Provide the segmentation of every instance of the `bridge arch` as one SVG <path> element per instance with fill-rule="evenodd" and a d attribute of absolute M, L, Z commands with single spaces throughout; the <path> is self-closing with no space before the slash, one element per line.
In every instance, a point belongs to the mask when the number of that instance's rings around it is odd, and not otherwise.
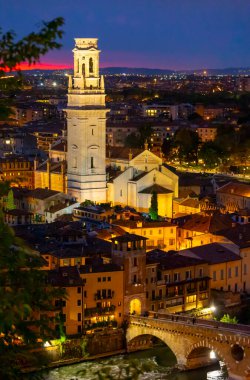
<path fill-rule="evenodd" d="M 203 365 L 207 365 L 212 364 L 215 360 L 223 362 L 227 369 L 228 370 L 230 369 L 227 361 L 223 352 L 219 349 L 215 343 L 216 342 L 203 340 L 198 342 L 191 345 L 190 346 L 186 353 L 186 367 L 189 369 L 201 367 Z M 213 351 L 216 355 L 216 359 L 210 358 L 210 352 Z"/>
<path fill-rule="evenodd" d="M 170 334 L 165 331 L 158 329 L 152 329 L 148 330 L 147 326 L 144 327 L 146 328 L 141 327 L 137 327 L 133 326 L 133 328 L 129 327 L 127 331 L 127 335 L 126 335 L 128 351 L 129 351 L 129 344 L 135 339 L 139 337 L 142 337 L 146 335 L 148 336 L 152 336 L 157 338 L 165 344 L 172 352 L 176 359 L 178 366 L 183 367 L 185 366 L 185 350 L 181 347 L 183 347 L 180 341 L 176 346 L 176 341 L 177 337 Z"/>

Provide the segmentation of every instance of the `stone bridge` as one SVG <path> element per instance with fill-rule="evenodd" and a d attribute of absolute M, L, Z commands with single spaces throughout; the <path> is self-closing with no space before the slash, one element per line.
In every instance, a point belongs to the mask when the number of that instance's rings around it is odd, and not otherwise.
<path fill-rule="evenodd" d="M 127 338 L 128 350 L 133 347 L 134 339 L 140 337 L 143 342 L 143 336 L 150 335 L 158 338 L 166 344 L 172 351 L 175 354 L 178 366 L 182 369 L 192 369 L 202 367 L 213 363 L 215 361 L 210 358 L 210 352 L 214 351 L 217 358 L 225 364 L 229 375 L 229 379 L 238 380 L 250 380 L 250 326 L 224 323 L 215 321 L 168 314 L 155 314 L 153 317 L 129 316 L 129 323 L 126 338 Z"/>

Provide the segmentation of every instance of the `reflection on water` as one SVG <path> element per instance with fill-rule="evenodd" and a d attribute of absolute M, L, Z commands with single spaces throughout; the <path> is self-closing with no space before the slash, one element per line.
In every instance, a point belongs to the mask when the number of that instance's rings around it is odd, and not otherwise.
<path fill-rule="evenodd" d="M 99 379 L 98 374 L 106 370 L 115 379 L 119 378 L 119 374 L 123 371 L 124 377 L 121 378 L 126 380 L 125 372 L 127 367 L 133 368 L 135 366 L 143 371 L 139 378 L 141 380 L 227 380 L 226 370 L 223 366 L 218 364 L 212 367 L 199 369 L 193 371 L 181 372 L 176 369 L 176 361 L 174 356 L 170 350 L 166 347 L 160 346 L 150 350 L 133 353 L 126 355 L 121 355 L 106 359 L 97 361 L 91 361 L 55 369 L 44 375 L 44 379 L 49 380 L 92 380 Z"/>

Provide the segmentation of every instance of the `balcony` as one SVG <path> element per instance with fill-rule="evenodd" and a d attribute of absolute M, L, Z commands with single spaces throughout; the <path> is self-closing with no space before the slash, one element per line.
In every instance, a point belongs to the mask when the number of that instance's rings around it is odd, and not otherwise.
<path fill-rule="evenodd" d="M 84 315 L 87 317 L 92 317 L 102 315 L 109 315 L 114 313 L 116 307 L 114 306 L 116 305 L 111 305 L 110 307 L 94 308 L 89 308 L 85 309 L 85 311 Z"/>
<path fill-rule="evenodd" d="M 197 289 L 195 288 L 187 288 L 187 294 L 193 294 L 197 292 Z"/>
<path fill-rule="evenodd" d="M 114 291 L 111 292 L 113 293 L 104 295 L 97 293 L 95 294 L 94 297 L 95 300 L 109 300 L 113 298 L 114 296 Z"/>

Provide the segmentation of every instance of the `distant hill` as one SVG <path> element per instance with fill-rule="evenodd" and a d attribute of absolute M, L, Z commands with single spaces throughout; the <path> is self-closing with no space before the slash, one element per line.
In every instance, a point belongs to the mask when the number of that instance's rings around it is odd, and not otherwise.
<path fill-rule="evenodd" d="M 175 72 L 174 70 L 164 69 L 160 69 L 154 68 L 156 69 L 146 68 L 138 68 L 118 67 L 108 67 L 106 68 L 102 68 L 101 67 L 100 72 L 105 75 L 110 74 L 125 74 L 134 75 L 132 74 L 139 75 L 169 75 L 174 73 Z"/>
<path fill-rule="evenodd" d="M 101 74 L 108 75 L 122 74 L 133 75 L 160 75 L 183 74 L 189 75 L 196 74 L 203 74 L 203 69 L 189 70 L 177 70 L 179 71 L 169 69 L 145 68 L 140 68 L 134 67 L 136 68 L 124 67 L 107 67 L 105 68 L 100 68 Z M 212 69 L 206 69 L 207 75 L 250 75 L 250 67 L 239 68 L 234 68 Z M 59 71 L 71 73 L 74 71 L 70 69 L 46 70 L 32 69 L 34 70 L 25 70 L 22 72 L 27 74 L 34 73 L 51 73 L 56 71 L 61 72 Z"/>

